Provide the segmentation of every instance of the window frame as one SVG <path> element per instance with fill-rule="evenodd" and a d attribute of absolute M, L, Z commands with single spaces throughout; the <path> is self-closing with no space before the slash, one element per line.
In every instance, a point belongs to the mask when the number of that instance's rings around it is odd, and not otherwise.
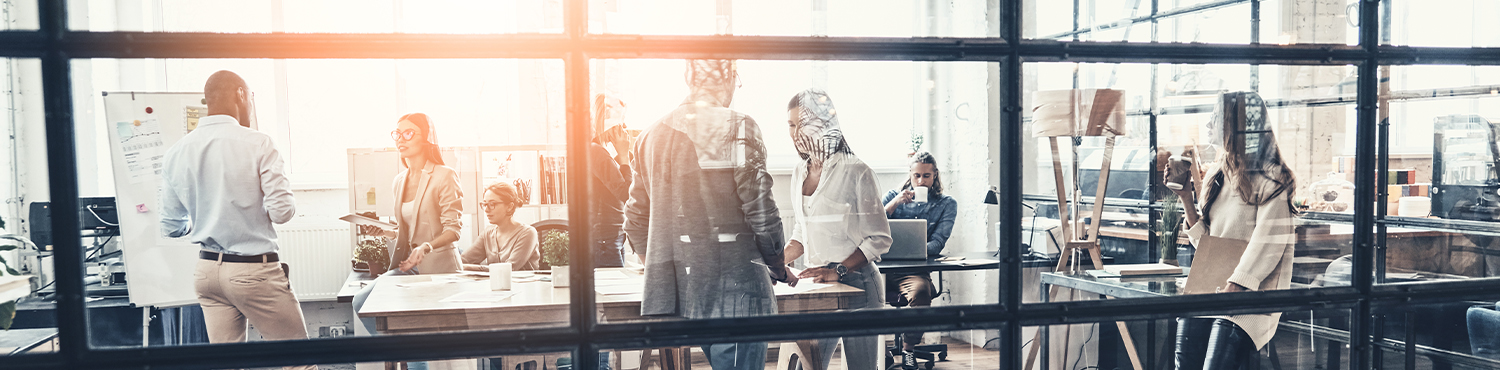
<path fill-rule="evenodd" d="M 1376 213 L 1376 169 L 1388 154 L 1368 150 L 1382 143 L 1377 120 L 1378 68 L 1385 65 L 1430 64 L 1500 64 L 1500 48 L 1420 48 L 1380 45 L 1379 0 L 1361 1 L 1359 45 L 1231 45 L 1079 42 L 1022 39 L 1023 0 L 999 0 L 994 18 L 1001 30 L 998 38 L 901 38 L 599 35 L 587 33 L 587 0 L 567 0 L 563 7 L 564 33 L 557 35 L 306 34 L 238 34 L 69 31 L 66 1 L 38 0 L 40 30 L 0 32 L 0 57 L 41 59 L 50 188 L 55 208 L 77 207 L 78 185 L 71 85 L 71 59 L 97 58 L 412 58 L 562 58 L 566 74 L 568 166 L 585 169 L 590 58 L 691 58 L 944 61 L 982 61 L 1000 64 L 996 154 L 1001 158 L 1022 158 L 1022 62 L 1059 61 L 1158 63 L 1343 64 L 1357 67 L 1356 130 L 1356 182 L 1354 224 L 1354 273 L 1351 287 L 1147 299 L 1074 302 L 1021 305 L 1021 256 L 1020 241 L 1023 167 L 1018 159 L 998 162 L 1000 223 L 1014 226 L 1000 231 L 999 304 L 667 322 L 597 324 L 591 269 L 572 269 L 571 325 L 561 328 L 431 334 L 145 348 L 93 348 L 88 345 L 88 318 L 83 301 L 83 257 L 78 238 L 57 238 L 55 259 L 60 350 L 55 353 L 6 357 L 0 369 L 239 367 L 367 361 L 417 360 L 552 351 L 587 353 L 606 348 L 700 344 L 713 341 L 774 340 L 922 330 L 1000 329 L 1000 368 L 1021 368 L 1022 326 L 1160 318 L 1211 313 L 1339 308 L 1351 309 L 1351 369 L 1371 367 L 1372 309 L 1404 305 L 1407 301 L 1477 296 L 1500 287 L 1500 278 L 1399 286 L 1375 285 L 1371 278 L 1378 244 L 1383 244 L 1385 219 Z M 570 203 L 584 205 L 590 184 L 583 171 L 570 172 Z M 587 207 L 571 207 L 572 233 L 588 233 Z M 572 258 L 581 265 L 591 264 L 583 239 L 575 239 Z M 51 220 L 53 230 L 78 230 L 77 218 L 62 217 Z M 574 356 L 577 368 L 595 368 L 596 356 Z"/>

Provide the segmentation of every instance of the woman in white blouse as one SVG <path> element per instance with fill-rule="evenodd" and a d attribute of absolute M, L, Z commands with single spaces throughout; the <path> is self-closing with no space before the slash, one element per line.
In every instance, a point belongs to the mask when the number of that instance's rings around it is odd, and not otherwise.
<path fill-rule="evenodd" d="M 850 300 L 853 309 L 882 307 L 883 280 L 873 264 L 890 248 L 892 240 L 873 171 L 852 153 L 843 137 L 831 99 L 822 90 L 810 89 L 795 95 L 789 103 L 789 128 L 793 143 L 803 160 L 794 172 L 792 184 L 792 208 L 796 216 L 791 237 L 786 245 L 785 260 L 792 261 L 801 255 L 809 267 L 797 276 L 818 283 L 841 282 L 864 290 L 864 294 Z M 842 338 L 848 370 L 877 370 L 881 351 L 876 336 L 819 339 L 814 350 L 819 370 L 825 370 L 833 354 L 833 348 Z"/>
<path fill-rule="evenodd" d="M 1180 180 L 1188 174 L 1168 169 L 1168 182 L 1190 185 L 1174 191 L 1183 201 L 1188 236 L 1195 247 L 1207 236 L 1248 242 L 1247 248 L 1220 292 L 1254 291 L 1287 289 L 1290 283 L 1294 246 L 1292 197 L 1296 186 L 1292 172 L 1282 159 L 1276 144 L 1276 139 L 1266 121 L 1266 108 L 1260 97 L 1251 91 L 1221 94 L 1214 119 L 1206 126 L 1210 144 L 1220 149 L 1220 156 L 1205 174 L 1201 217 L 1193 184 Z M 1176 369 L 1233 369 L 1254 363 L 1259 349 L 1273 338 L 1279 322 L 1279 313 L 1179 318 Z"/>

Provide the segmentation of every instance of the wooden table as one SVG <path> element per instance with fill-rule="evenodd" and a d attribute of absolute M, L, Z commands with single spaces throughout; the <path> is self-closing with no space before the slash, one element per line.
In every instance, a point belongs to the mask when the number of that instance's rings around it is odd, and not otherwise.
<path fill-rule="evenodd" d="M 554 288 L 551 282 L 537 281 L 511 284 L 515 295 L 498 302 L 488 303 L 446 303 L 440 301 L 455 294 L 466 291 L 490 292 L 488 278 L 458 274 L 436 275 L 389 276 L 380 278 L 358 316 L 375 318 L 378 332 L 391 334 L 463 330 L 503 329 L 566 325 L 569 321 L 570 288 Z M 779 313 L 804 313 L 832 311 L 851 306 L 849 300 L 863 292 L 859 289 L 841 283 L 805 292 L 794 292 L 783 284 L 776 284 Z M 678 318 L 644 318 L 640 315 L 642 294 L 597 294 L 602 323 L 643 320 L 669 320 Z M 598 286 L 641 286 L 644 282 L 642 275 L 623 269 L 603 268 L 596 271 L 622 271 L 627 279 L 596 279 Z M 435 281 L 452 279 L 456 282 L 415 286 L 402 285 Z"/>

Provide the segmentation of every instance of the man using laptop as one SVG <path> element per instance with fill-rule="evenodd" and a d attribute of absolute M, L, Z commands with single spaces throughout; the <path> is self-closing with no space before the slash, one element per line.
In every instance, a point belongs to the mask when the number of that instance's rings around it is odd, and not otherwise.
<path fill-rule="evenodd" d="M 926 254 L 929 259 L 939 256 L 950 236 L 956 218 L 957 204 L 954 199 L 941 193 L 943 189 L 935 159 L 929 152 L 918 152 L 910 160 L 908 181 L 900 188 L 890 191 L 883 197 L 887 219 L 921 219 L 927 221 Z M 930 305 L 937 292 L 928 273 L 914 274 L 887 274 L 885 284 L 889 301 L 897 307 L 924 307 Z M 910 369 L 916 368 L 915 348 L 922 340 L 922 332 L 901 333 L 903 341 L 903 368 Z"/>

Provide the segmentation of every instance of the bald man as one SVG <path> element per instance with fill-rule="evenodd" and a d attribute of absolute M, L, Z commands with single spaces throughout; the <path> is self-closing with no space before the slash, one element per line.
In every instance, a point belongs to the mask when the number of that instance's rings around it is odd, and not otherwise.
<path fill-rule="evenodd" d="M 308 339 L 302 313 L 277 252 L 276 233 L 271 225 L 288 222 L 295 215 L 295 206 L 288 179 L 283 175 L 283 162 L 268 135 L 248 128 L 250 109 L 250 91 L 242 78 L 231 71 L 219 71 L 210 76 L 205 86 L 208 116 L 201 119 L 197 127 L 168 149 L 163 161 L 160 201 L 162 233 L 171 238 L 185 237 L 201 248 L 194 276 L 196 289 L 211 343 L 244 342 L 249 321 L 266 340 Z"/>

